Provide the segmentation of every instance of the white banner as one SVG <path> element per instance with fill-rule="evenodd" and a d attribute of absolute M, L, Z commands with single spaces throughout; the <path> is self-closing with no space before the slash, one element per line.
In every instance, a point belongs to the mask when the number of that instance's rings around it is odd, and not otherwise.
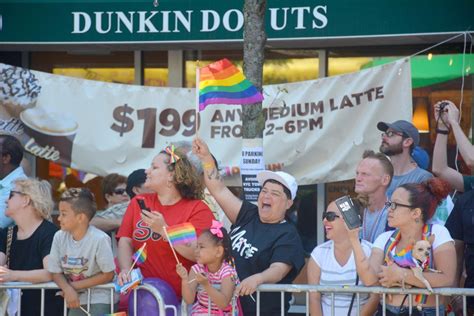
<path fill-rule="evenodd" d="M 148 167 L 154 155 L 172 142 L 192 139 L 195 134 L 195 89 L 147 87 L 100 82 L 54 75 L 0 64 L 0 128 L 5 133 L 12 133 L 20 138 L 28 151 L 45 158 L 100 175 L 116 172 L 126 175 L 135 169 Z M 346 75 L 302 82 L 264 86 L 264 109 L 266 120 L 264 135 L 264 160 L 272 170 L 282 168 L 296 177 L 299 184 L 310 184 L 354 178 L 356 165 L 365 149 L 377 149 L 380 144 L 380 133 L 376 127 L 378 121 L 410 120 L 412 113 L 410 65 L 407 59 Z M 208 143 L 224 172 L 230 175 L 238 175 L 242 149 L 241 107 L 230 105 L 210 106 L 200 114 L 201 120 L 199 135 Z M 233 185 L 240 181 L 239 177 L 233 177 Z"/>

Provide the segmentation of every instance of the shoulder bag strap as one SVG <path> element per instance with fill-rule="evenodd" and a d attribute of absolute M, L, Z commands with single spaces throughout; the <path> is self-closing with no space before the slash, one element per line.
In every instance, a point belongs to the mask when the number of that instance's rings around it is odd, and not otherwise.
<path fill-rule="evenodd" d="M 348 314 L 346 315 L 350 316 L 351 314 L 352 309 L 356 294 L 357 293 L 353 293 L 350 305 L 348 310 Z M 357 272 L 357 268 L 356 270 L 356 278 L 355 285 L 357 286 L 359 282 L 359 276 Z M 361 239 L 358 240 L 361 242 Z"/>
<path fill-rule="evenodd" d="M 13 226 L 9 226 L 11 227 L 8 227 L 7 236 L 6 253 L 6 265 L 9 269 L 10 261 L 10 254 L 11 246 L 13 238 L 13 231 L 14 227 Z"/>

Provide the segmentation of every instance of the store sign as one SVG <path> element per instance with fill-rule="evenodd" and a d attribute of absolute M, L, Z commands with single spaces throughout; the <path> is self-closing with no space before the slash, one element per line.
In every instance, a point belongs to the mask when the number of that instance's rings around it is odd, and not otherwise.
<path fill-rule="evenodd" d="M 242 111 L 239 105 L 213 105 L 200 112 L 199 136 L 207 142 L 222 168 L 222 173 L 228 176 L 240 175 L 240 167 L 245 169 L 243 173 L 250 176 L 266 162 L 272 169 L 283 169 L 296 176 L 300 184 L 345 180 L 353 177 L 356 165 L 365 149 L 377 149 L 380 144 L 380 133 L 376 127 L 377 122 L 412 118 L 410 66 L 408 61 L 401 60 L 396 62 L 345 75 L 295 83 L 263 86 L 265 121 L 263 149 L 242 143 Z M 11 134 L 21 140 L 26 150 L 37 156 L 82 170 L 102 175 L 114 172 L 128 174 L 133 170 L 147 167 L 158 152 L 174 141 L 192 140 L 196 134 L 195 89 L 150 87 L 108 83 L 61 76 L 0 64 L 0 132 Z M 244 146 L 245 159 L 241 160 Z"/>
<path fill-rule="evenodd" d="M 135 1 L 84 1 L 36 0 L 14 1 L 9 0 L 0 2 L 0 43 L 39 43 L 118 42 L 180 42 L 241 41 L 244 22 L 243 1 L 187 1 L 161 0 L 158 7 L 153 7 L 153 0 Z M 366 1 L 362 4 L 356 1 L 334 1 L 330 2 L 305 0 L 296 1 L 287 0 L 283 1 L 268 1 L 266 11 L 266 29 L 269 40 L 401 34 L 467 31 L 472 23 L 472 8 L 467 1 L 461 1 L 446 11 L 445 0 L 432 0 L 427 7 L 424 2 L 416 1 L 403 4 L 396 2 Z M 420 18 L 420 12 L 429 17 L 429 19 Z"/>

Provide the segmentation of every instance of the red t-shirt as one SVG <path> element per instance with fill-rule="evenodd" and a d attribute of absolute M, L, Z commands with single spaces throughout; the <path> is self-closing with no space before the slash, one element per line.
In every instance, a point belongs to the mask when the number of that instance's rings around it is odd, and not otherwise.
<path fill-rule="evenodd" d="M 130 203 L 125 214 L 121 225 L 117 234 L 117 238 L 126 237 L 131 238 L 134 251 L 137 251 L 146 241 L 147 245 L 147 258 L 145 262 L 139 266 L 144 277 L 157 277 L 169 283 L 173 288 L 178 296 L 181 297 L 181 280 L 176 271 L 176 260 L 168 242 L 164 241 L 161 235 L 156 233 L 152 232 L 148 225 L 142 221 L 140 208 L 135 197 Z M 145 200 L 145 205 L 153 211 L 158 211 L 163 215 L 168 226 L 189 222 L 195 227 L 198 236 L 202 230 L 207 229 L 211 226 L 214 217 L 208 206 L 200 200 L 196 200 L 182 199 L 175 204 L 162 206 L 156 193 L 139 195 Z M 177 253 L 180 262 L 188 269 L 195 263 L 186 259 Z"/>

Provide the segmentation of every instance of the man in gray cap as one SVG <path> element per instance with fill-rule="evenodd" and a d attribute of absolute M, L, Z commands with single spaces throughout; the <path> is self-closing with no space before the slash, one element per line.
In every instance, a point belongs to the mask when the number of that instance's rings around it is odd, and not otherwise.
<path fill-rule="evenodd" d="M 382 133 L 382 142 L 380 146 L 380 151 L 389 157 L 394 169 L 394 175 L 390 185 L 387 190 L 387 196 L 390 198 L 394 190 L 399 186 L 405 183 L 420 183 L 432 177 L 431 173 L 419 167 L 413 160 L 411 156 L 412 151 L 419 143 L 419 132 L 413 124 L 404 120 L 399 120 L 392 123 L 380 122 L 376 126 Z"/>

